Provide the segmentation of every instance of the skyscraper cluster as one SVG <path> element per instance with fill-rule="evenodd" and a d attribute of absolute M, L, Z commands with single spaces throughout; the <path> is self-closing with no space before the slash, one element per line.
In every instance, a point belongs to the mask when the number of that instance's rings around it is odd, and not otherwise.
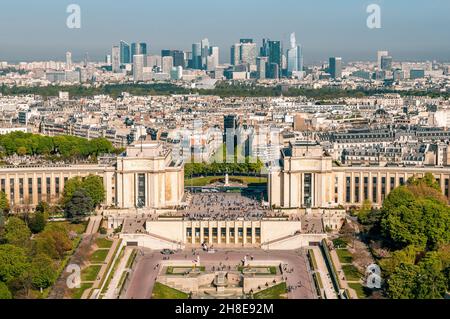
<path fill-rule="evenodd" d="M 197 43 L 192 44 L 192 48 L 191 57 L 188 64 L 190 68 L 200 70 L 214 71 L 219 64 L 219 47 L 215 46 L 210 46 L 209 39 L 204 39 Z"/>
<path fill-rule="evenodd" d="M 296 41 L 294 32 L 291 36 L 291 45 L 289 49 L 284 52 L 282 42 L 278 40 L 262 39 L 262 45 L 259 49 L 253 39 L 244 38 L 232 46 L 230 51 L 231 55 L 230 62 L 233 67 L 225 72 L 226 76 L 233 79 L 249 78 L 264 79 L 278 79 L 284 76 L 301 78 L 303 75 L 303 55 L 302 48 Z"/>

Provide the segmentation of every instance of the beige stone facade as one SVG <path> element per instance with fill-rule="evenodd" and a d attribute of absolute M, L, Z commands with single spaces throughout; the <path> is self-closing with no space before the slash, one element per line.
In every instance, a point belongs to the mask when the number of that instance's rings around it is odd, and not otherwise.
<path fill-rule="evenodd" d="M 291 145 L 282 151 L 281 165 L 271 169 L 269 176 L 268 189 L 270 206 L 284 209 L 309 208 L 325 208 L 342 206 L 347 208 L 361 205 L 366 199 L 371 201 L 374 206 L 381 206 L 384 199 L 393 189 L 406 183 L 408 179 L 414 176 L 418 178 L 422 177 L 427 173 L 432 173 L 440 185 L 443 194 L 449 198 L 450 167 L 437 167 L 433 166 L 417 167 L 383 166 L 337 166 L 329 155 L 324 154 L 321 146 L 310 143 L 296 143 Z"/>
<path fill-rule="evenodd" d="M 184 194 L 184 168 L 183 163 L 172 161 L 171 152 L 166 150 L 159 144 L 155 142 L 147 142 L 137 145 L 132 145 L 127 148 L 125 155 L 118 156 L 114 164 L 110 165 L 90 165 L 44 166 L 16 166 L 0 167 L 0 190 L 6 194 L 14 211 L 33 210 L 39 202 L 43 201 L 51 203 L 57 202 L 63 193 L 65 184 L 68 179 L 75 177 L 85 177 L 92 174 L 103 178 L 106 196 L 104 206 L 122 209 L 147 208 L 159 209 L 178 206 L 182 201 Z"/>

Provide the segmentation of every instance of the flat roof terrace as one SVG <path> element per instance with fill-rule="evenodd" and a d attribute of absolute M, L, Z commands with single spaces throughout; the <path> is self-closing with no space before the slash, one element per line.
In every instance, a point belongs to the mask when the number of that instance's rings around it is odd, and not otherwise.
<path fill-rule="evenodd" d="M 260 220 L 269 216 L 271 212 L 265 207 L 263 207 L 262 203 L 254 198 L 244 196 L 239 193 L 195 193 L 191 195 L 191 200 L 187 207 L 178 211 L 177 215 L 188 220 L 218 220 L 222 221 L 245 220 Z"/>

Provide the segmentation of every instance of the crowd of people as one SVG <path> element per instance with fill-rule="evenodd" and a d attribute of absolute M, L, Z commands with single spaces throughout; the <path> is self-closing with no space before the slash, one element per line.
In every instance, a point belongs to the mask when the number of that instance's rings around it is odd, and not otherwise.
<path fill-rule="evenodd" d="M 196 194 L 192 195 L 192 199 L 190 205 L 182 212 L 182 216 L 190 220 L 208 220 L 212 219 L 225 221 L 241 219 L 246 220 L 258 220 L 266 216 L 266 209 L 262 207 L 261 203 L 251 198 L 240 196 L 240 194 L 226 193 L 210 193 L 206 194 Z"/>

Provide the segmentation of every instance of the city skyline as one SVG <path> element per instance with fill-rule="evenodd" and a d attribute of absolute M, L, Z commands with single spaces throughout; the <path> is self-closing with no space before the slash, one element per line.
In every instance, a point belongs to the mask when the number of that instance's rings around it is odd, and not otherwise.
<path fill-rule="evenodd" d="M 2 5 L 4 12 L 8 13 L 0 23 L 0 29 L 8 31 L 0 34 L 0 60 L 15 62 L 37 60 L 63 60 L 67 50 L 72 52 L 74 61 L 81 61 L 87 51 L 92 61 L 100 61 L 111 51 L 111 45 L 123 40 L 130 42 L 147 42 L 149 54 L 160 53 L 162 49 L 190 50 L 192 43 L 204 38 L 220 48 L 220 62 L 228 62 L 230 58 L 229 48 L 240 38 L 253 38 L 259 47 L 263 38 L 282 41 L 284 49 L 289 48 L 289 37 L 292 32 L 296 33 L 297 41 L 303 48 L 305 65 L 325 61 L 331 56 L 342 56 L 344 61 L 355 60 L 374 60 L 374 52 L 385 49 L 399 60 L 449 60 L 450 45 L 442 40 L 450 35 L 444 19 L 450 10 L 450 3 L 443 1 L 437 1 L 431 5 L 420 1 L 398 1 L 391 3 L 384 1 L 363 1 L 353 0 L 337 4 L 326 0 L 314 1 L 284 1 L 279 10 L 268 10 L 274 7 L 269 1 L 257 1 L 249 0 L 242 3 L 233 0 L 226 3 L 207 4 L 205 0 L 199 0 L 187 4 L 177 0 L 171 6 L 162 3 L 152 4 L 137 0 L 124 4 L 119 2 L 112 8 L 103 0 L 98 1 L 94 4 L 83 0 L 77 2 L 81 8 L 81 29 L 70 29 L 66 27 L 68 1 L 58 2 L 47 0 L 36 4 L 21 0 L 13 2 L 9 1 Z M 373 2 L 381 6 L 381 29 L 369 29 L 366 24 L 367 15 L 366 7 Z M 130 11 L 130 7 L 139 7 L 143 10 Z M 46 16 L 45 22 L 40 20 L 41 14 Z"/>

